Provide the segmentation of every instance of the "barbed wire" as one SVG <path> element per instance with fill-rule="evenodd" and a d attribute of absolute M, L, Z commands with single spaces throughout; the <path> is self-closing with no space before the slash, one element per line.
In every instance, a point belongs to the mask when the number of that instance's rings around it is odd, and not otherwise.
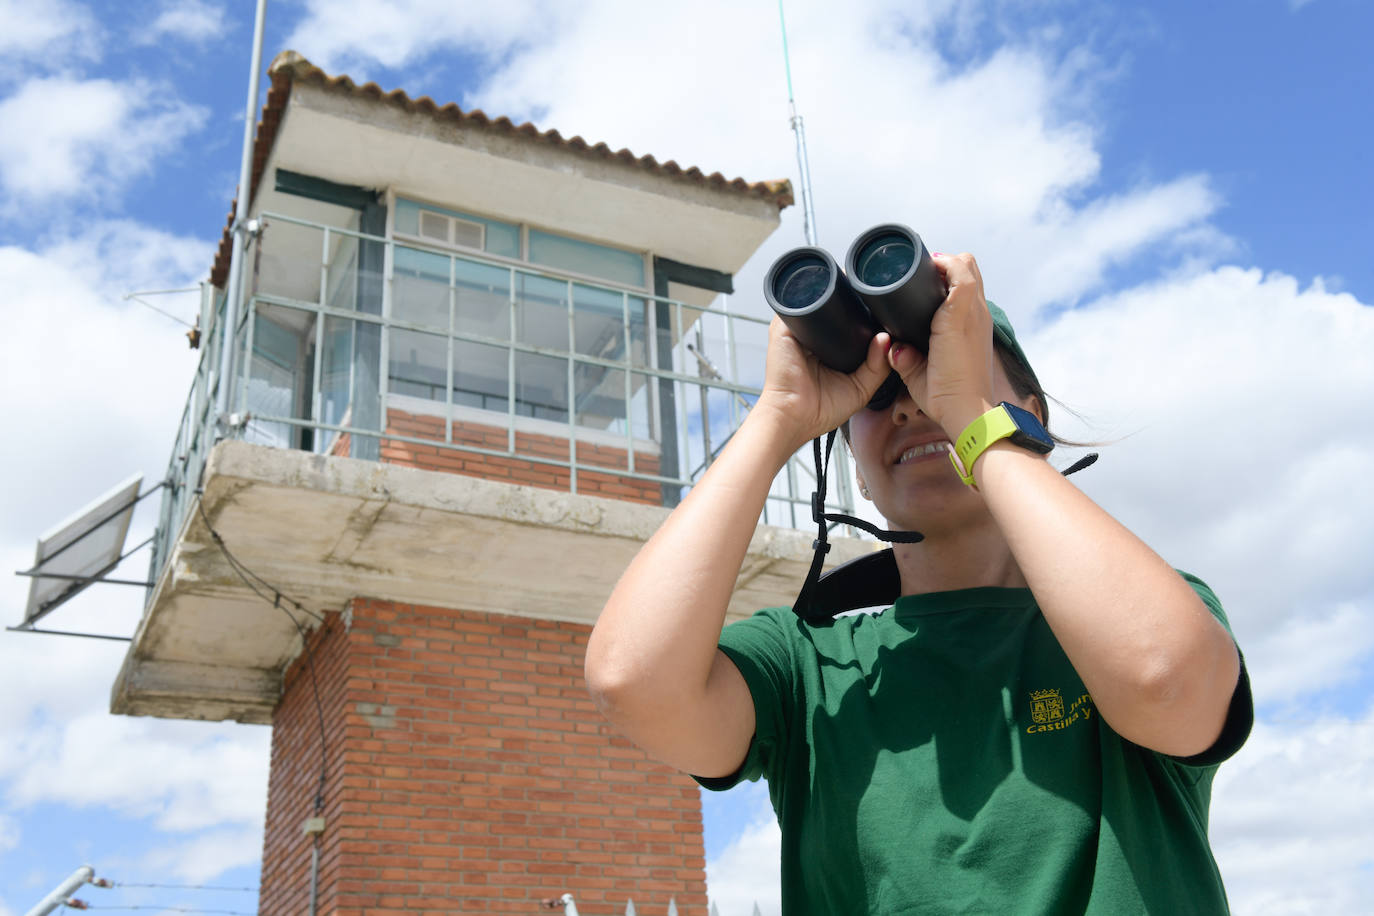
<path fill-rule="evenodd" d="M 116 881 L 111 881 L 112 887 L 147 888 L 193 890 L 227 891 L 234 892 L 257 892 L 259 887 L 230 887 L 207 885 L 144 883 L 139 883 Z"/>
<path fill-rule="evenodd" d="M 158 905 L 102 905 L 83 903 L 83 906 L 72 908 L 87 910 L 119 910 L 123 911 L 146 910 L 155 910 L 161 912 L 168 912 L 194 914 L 218 914 L 218 916 L 258 916 L 257 912 L 219 910 Z M 68 908 L 66 903 L 63 908 Z"/>

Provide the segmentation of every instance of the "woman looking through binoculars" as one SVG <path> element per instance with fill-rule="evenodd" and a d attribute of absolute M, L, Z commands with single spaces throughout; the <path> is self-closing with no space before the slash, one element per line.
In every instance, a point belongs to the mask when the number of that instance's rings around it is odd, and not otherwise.
<path fill-rule="evenodd" d="M 782 831 L 782 894 L 785 913 L 1225 913 L 1225 894 L 1205 835 L 1212 774 L 1244 742 L 1252 713 L 1248 682 L 1220 606 L 1208 586 L 1175 570 L 1053 468 L 1044 457 L 1044 396 L 1003 312 L 987 303 L 976 261 L 967 254 L 932 258 L 949 293 L 931 319 L 928 355 L 877 332 L 862 365 L 848 375 L 823 367 L 777 319 L 772 323 L 764 392 L 725 450 L 628 567 L 595 625 L 585 658 L 588 687 L 609 720 L 650 755 L 716 789 L 765 776 Z M 893 527 L 921 531 L 925 540 L 893 548 L 901 596 L 881 614 L 807 621 L 785 609 L 768 609 L 722 630 L 728 600 L 774 476 L 799 447 L 845 422 L 862 489 Z M 865 407 L 892 370 L 905 386 L 888 405 Z M 953 445 L 968 464 L 949 459 Z"/>

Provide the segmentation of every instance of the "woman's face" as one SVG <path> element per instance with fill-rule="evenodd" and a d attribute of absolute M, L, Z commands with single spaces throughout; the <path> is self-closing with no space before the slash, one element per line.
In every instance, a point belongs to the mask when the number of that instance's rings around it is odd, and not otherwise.
<path fill-rule="evenodd" d="M 872 501 L 891 526 L 904 530 L 919 530 L 929 535 L 968 524 L 968 513 L 986 513 L 980 494 L 960 481 L 948 457 L 951 435 L 918 409 L 905 390 L 891 405 L 881 410 L 862 409 L 849 420 L 850 446 L 855 459 L 861 484 L 867 487 Z M 1033 399 L 1017 397 L 998 359 L 994 360 L 994 404 L 1003 400 L 1020 405 L 1040 416 Z"/>

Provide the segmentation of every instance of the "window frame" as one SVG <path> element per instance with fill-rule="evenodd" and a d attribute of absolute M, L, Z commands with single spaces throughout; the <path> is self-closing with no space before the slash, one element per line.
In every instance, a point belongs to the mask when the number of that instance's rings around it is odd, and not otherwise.
<path fill-rule="evenodd" d="M 393 317 L 394 247 L 399 245 L 444 255 L 472 259 L 474 255 L 491 264 L 536 271 L 558 279 L 624 293 L 643 300 L 645 311 L 645 365 L 637 368 L 627 351 L 622 371 L 632 375 L 640 368 L 659 369 L 659 355 L 653 341 L 655 282 L 653 252 L 608 245 L 601 241 L 469 209 L 461 210 L 428 197 L 389 186 L 385 191 L 387 221 L 386 236 L 389 242 L 384 287 L 384 316 L 390 321 Z M 401 232 L 396 227 L 397 203 L 401 199 L 422 208 L 431 208 L 452 219 L 462 218 L 452 215 L 459 211 L 478 218 L 519 227 L 520 258 L 516 258 L 438 241 L 429 237 Z M 531 228 L 557 236 L 639 255 L 643 259 L 645 284 L 638 286 L 562 268 L 529 261 L 529 232 Z M 513 410 L 495 411 L 454 403 L 450 400 L 429 400 L 410 395 L 389 392 L 389 368 L 382 381 L 384 402 L 389 403 L 395 398 L 404 398 L 413 405 L 428 403 L 432 405 L 432 415 L 454 417 L 458 409 L 505 417 L 520 429 L 536 424 L 543 433 L 576 428 L 579 441 L 599 441 L 608 435 L 621 444 L 627 440 L 626 434 L 612 434 L 595 427 L 527 416 Z M 648 406 L 649 440 L 630 435 L 637 449 L 651 444 L 656 454 L 661 448 L 662 424 L 657 395 L 650 395 Z M 649 375 L 645 381 L 655 392 L 661 380 Z M 574 348 L 565 356 L 577 363 L 582 355 Z M 382 346 L 384 357 L 389 360 L 390 343 L 384 339 Z M 626 416 L 621 419 L 633 429 L 633 418 Z M 449 385 L 453 381 L 450 366 Z"/>

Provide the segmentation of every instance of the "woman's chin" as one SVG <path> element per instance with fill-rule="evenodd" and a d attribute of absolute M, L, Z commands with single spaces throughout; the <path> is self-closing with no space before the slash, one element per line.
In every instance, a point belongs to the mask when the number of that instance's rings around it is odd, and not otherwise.
<path fill-rule="evenodd" d="M 885 512 L 883 506 L 878 506 L 890 530 L 919 531 L 929 536 L 963 527 L 972 521 L 971 514 L 986 514 L 986 507 L 976 493 L 954 478 L 951 485 L 924 486 L 919 493 L 907 495 L 899 509 Z"/>

